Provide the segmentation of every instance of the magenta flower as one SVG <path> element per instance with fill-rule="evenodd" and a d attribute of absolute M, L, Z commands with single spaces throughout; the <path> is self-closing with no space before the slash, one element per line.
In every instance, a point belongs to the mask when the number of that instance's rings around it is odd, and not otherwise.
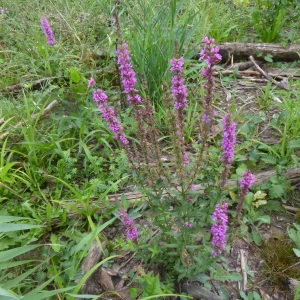
<path fill-rule="evenodd" d="M 223 151 L 221 159 L 222 163 L 222 164 L 225 168 L 229 168 L 230 167 L 233 160 L 234 154 L 234 149 L 236 140 L 235 133 L 236 127 L 236 123 L 231 120 L 231 116 L 227 113 L 224 117 L 223 122 L 223 132 L 222 145 Z"/>
<path fill-rule="evenodd" d="M 183 226 L 184 225 L 186 227 L 190 227 L 190 228 L 194 225 L 192 223 L 188 222 L 184 222 Z"/>
<path fill-rule="evenodd" d="M 138 94 L 137 95 L 138 91 L 135 87 L 137 81 L 135 77 L 135 72 L 130 61 L 131 59 L 129 55 L 128 45 L 127 44 L 123 44 L 116 52 L 118 56 L 117 61 L 117 62 L 119 66 L 120 73 L 122 80 L 124 91 L 127 95 L 127 98 L 130 104 L 134 106 L 139 104 L 143 102 L 141 98 Z"/>
<path fill-rule="evenodd" d="M 183 158 L 184 162 L 183 163 L 183 167 L 187 166 L 188 165 L 190 161 L 189 160 L 189 156 L 188 152 L 184 151 Z M 185 147 L 184 148 L 185 150 Z"/>
<path fill-rule="evenodd" d="M 182 77 L 184 60 L 183 57 L 178 58 L 180 59 L 175 58 L 171 59 L 170 62 L 171 67 L 170 68 L 170 72 L 175 74 L 172 78 L 172 89 L 171 87 L 172 97 L 173 97 L 175 101 L 174 106 L 177 110 L 182 110 L 187 107 L 187 94 L 186 87 L 184 84 L 184 78 Z"/>
<path fill-rule="evenodd" d="M 138 231 L 135 225 L 133 220 L 128 216 L 127 210 L 124 210 L 120 212 L 117 215 L 121 217 L 121 221 L 126 230 L 126 234 L 129 239 L 135 241 L 137 241 L 138 237 Z"/>
<path fill-rule="evenodd" d="M 203 40 L 205 44 L 204 49 L 200 53 L 199 60 L 203 60 L 207 65 L 201 72 L 202 76 L 206 79 L 206 83 L 204 85 L 205 94 L 204 96 L 203 113 L 202 120 L 205 124 L 209 124 L 212 120 L 213 112 L 212 104 L 214 99 L 214 89 L 213 89 L 215 81 L 213 75 L 214 67 L 219 60 L 221 60 L 221 56 L 219 53 L 219 49 L 217 46 L 213 46 L 214 42 L 214 39 L 210 39 L 206 36 Z"/>
<path fill-rule="evenodd" d="M 95 102 L 99 103 L 98 107 L 102 114 L 103 119 L 104 118 L 112 132 L 114 133 L 114 137 L 116 140 L 120 140 L 123 145 L 125 145 L 129 143 L 124 133 L 122 132 L 123 128 L 118 120 L 116 116 L 113 108 L 109 107 L 106 100 L 107 100 L 107 95 L 100 89 L 96 89 L 93 94 L 93 98 Z"/>
<path fill-rule="evenodd" d="M 210 39 L 207 37 L 206 36 L 203 40 L 203 42 L 207 45 L 205 45 L 203 50 L 201 50 L 199 60 L 204 60 L 208 66 L 208 68 L 206 68 L 207 71 L 211 69 L 218 61 L 222 59 L 221 55 L 219 53 L 219 47 L 213 45 L 215 41 L 212 37 L 212 39 Z"/>
<path fill-rule="evenodd" d="M 225 249 L 226 241 L 226 235 L 228 219 L 227 213 L 228 209 L 228 203 L 222 201 L 220 204 L 217 204 L 215 210 L 212 215 L 212 218 L 214 222 L 212 228 L 211 227 L 212 239 L 212 245 L 215 249 L 212 253 L 213 257 L 215 257 L 222 253 L 226 248 Z"/>
<path fill-rule="evenodd" d="M 88 81 L 88 88 L 91 88 L 95 86 L 96 84 L 96 83 L 93 77 L 91 77 Z"/>
<path fill-rule="evenodd" d="M 249 191 L 255 180 L 254 175 L 249 171 L 251 170 L 247 170 L 243 172 L 240 184 L 241 192 L 242 195 L 246 195 Z"/>
<path fill-rule="evenodd" d="M 53 33 L 51 28 L 48 22 L 47 18 L 41 18 L 40 20 L 42 28 L 46 36 L 47 40 L 47 44 L 49 45 L 53 45 L 54 43 L 55 42 Z"/>
<path fill-rule="evenodd" d="M 190 187 L 190 191 L 195 191 L 196 189 L 196 187 L 193 183 Z"/>

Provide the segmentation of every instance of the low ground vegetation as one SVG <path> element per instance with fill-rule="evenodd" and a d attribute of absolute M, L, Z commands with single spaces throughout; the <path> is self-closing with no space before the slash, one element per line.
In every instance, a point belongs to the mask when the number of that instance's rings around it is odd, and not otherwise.
<path fill-rule="evenodd" d="M 220 1 L 139 0 L 121 1 L 92 0 L 82 1 L 9 1 L 3 0 L 0 12 L 0 60 L 2 67 L 0 90 L 0 299 L 193 299 L 194 289 L 199 287 L 204 299 L 267 299 L 267 294 L 276 299 L 298 299 L 300 291 L 299 277 L 300 235 L 300 174 L 299 170 L 300 138 L 300 89 L 299 72 L 290 77 L 286 89 L 265 81 L 241 80 L 237 68 L 230 74 L 223 72 L 231 63 L 222 58 L 218 42 L 260 42 L 285 44 L 300 44 L 299 25 L 300 8 L 295 1 L 263 0 L 251 2 L 246 0 Z M 263 57 L 258 53 L 262 65 L 286 71 L 299 68 L 300 60 L 289 62 L 273 61 L 272 55 Z"/>

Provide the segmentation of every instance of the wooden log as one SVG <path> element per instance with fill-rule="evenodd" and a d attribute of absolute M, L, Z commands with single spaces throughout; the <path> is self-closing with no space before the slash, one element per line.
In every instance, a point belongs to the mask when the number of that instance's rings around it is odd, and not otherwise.
<path fill-rule="evenodd" d="M 274 61 L 296 61 L 300 59 L 300 45 L 289 45 L 285 47 L 279 44 L 257 43 L 221 43 L 218 45 L 220 49 L 220 53 L 225 61 L 233 54 L 235 60 L 238 59 L 242 59 L 249 58 L 249 56 L 253 56 L 257 59 L 261 58 L 256 55 L 261 52 L 262 57 L 268 55 L 272 55 Z"/>

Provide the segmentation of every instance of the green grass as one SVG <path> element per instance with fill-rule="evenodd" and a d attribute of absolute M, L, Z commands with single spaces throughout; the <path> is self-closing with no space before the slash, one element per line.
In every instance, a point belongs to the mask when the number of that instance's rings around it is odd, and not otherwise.
<path fill-rule="evenodd" d="M 94 76 L 98 87 L 107 92 L 110 103 L 116 110 L 128 135 L 134 140 L 136 124 L 128 110 L 121 110 L 119 81 L 116 67 L 114 13 L 118 13 L 124 41 L 129 44 L 142 95 L 150 99 L 156 108 L 155 120 L 164 148 L 168 149 L 170 123 L 163 103 L 169 96 L 170 83 L 169 63 L 177 46 L 178 55 L 185 55 L 185 77 L 190 96 L 190 106 L 187 112 L 187 123 L 184 129 L 185 139 L 192 144 L 200 142 L 198 133 L 203 90 L 198 74 L 202 66 L 195 58 L 205 34 L 214 37 L 217 42 L 238 41 L 263 41 L 264 36 L 248 16 L 254 8 L 253 4 L 238 4 L 231 1 L 185 1 L 141 0 L 121 1 L 117 10 L 115 1 L 99 0 L 60 0 L 54 1 L 4 0 L 0 3 L 6 12 L 0 15 L 0 61 L 1 67 L 0 92 L 0 299 L 11 299 L 74 299 L 91 273 L 81 274 L 81 264 L 93 242 L 106 243 L 102 259 L 93 267 L 108 266 L 125 250 L 136 250 L 137 246 L 118 236 L 114 239 L 106 238 L 106 230 L 120 224 L 116 217 L 118 209 L 129 204 L 108 201 L 107 194 L 130 190 L 133 182 L 128 160 L 100 115 L 87 88 L 87 80 Z M 277 144 L 270 146 L 259 140 L 257 133 L 259 124 L 263 121 L 261 115 L 244 116 L 233 101 L 231 111 L 235 120 L 239 120 L 239 142 L 235 169 L 245 162 L 253 168 L 277 166 L 278 176 L 266 187 L 273 201 L 280 202 L 277 191 L 287 183 L 279 176 L 283 169 L 298 166 L 300 122 L 299 82 L 295 81 L 290 92 L 276 91 L 266 88 L 262 97 L 258 101 L 261 111 L 270 107 L 273 95 L 282 99 L 282 104 L 276 104 L 280 112 L 269 124 L 281 138 Z M 180 248 L 180 259 L 175 261 L 176 251 L 169 251 L 172 244 L 166 244 L 175 232 L 170 232 L 161 248 L 154 237 L 148 250 L 149 236 L 145 235 L 142 249 L 154 268 L 167 259 L 169 274 L 162 273 L 164 282 L 155 290 L 153 283 L 157 283 L 157 274 L 150 271 L 145 275 L 128 274 L 128 280 L 135 281 L 144 289 L 143 296 L 178 293 L 175 287 L 178 277 L 200 276 L 205 287 L 209 289 L 211 284 L 206 280 L 211 272 L 217 278 L 238 278 L 234 273 L 222 274 L 212 259 L 206 260 L 210 252 L 208 228 L 200 238 L 205 246 L 202 253 L 195 255 L 194 265 L 187 268 L 185 255 L 197 253 L 199 245 L 191 245 L 182 238 Z M 300 42 L 297 36 L 299 9 L 288 8 L 290 18 L 277 28 L 277 34 L 274 40 L 281 43 Z M 219 167 L 220 137 L 211 138 L 209 174 L 200 173 L 198 180 L 207 180 L 208 184 L 219 179 Z M 47 17 L 55 36 L 55 46 L 48 47 L 40 25 L 40 17 Z M 246 220 L 250 224 L 267 214 L 263 206 L 256 210 L 251 206 Z M 145 215 L 146 204 L 137 205 L 129 211 L 133 219 L 137 220 Z M 207 214 L 197 221 L 201 228 L 209 225 L 213 201 L 207 207 Z M 59 104 L 43 117 L 42 112 L 54 100 Z M 219 195 L 214 188 L 207 188 L 213 200 Z M 197 198 L 203 210 L 208 199 Z M 207 262 L 200 271 L 197 267 L 203 259 Z M 224 112 L 216 103 L 217 112 Z M 233 178 L 238 180 L 240 175 L 234 174 Z M 195 232 L 192 238 L 199 238 Z"/>

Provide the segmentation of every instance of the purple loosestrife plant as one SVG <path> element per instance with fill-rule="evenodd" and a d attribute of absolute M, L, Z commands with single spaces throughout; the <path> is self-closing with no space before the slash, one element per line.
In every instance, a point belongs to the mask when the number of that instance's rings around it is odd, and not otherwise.
<path fill-rule="evenodd" d="M 214 221 L 212 228 L 211 227 L 212 239 L 212 246 L 214 247 L 214 251 L 212 253 L 213 257 L 215 257 L 222 253 L 226 248 L 225 249 L 226 241 L 226 235 L 228 219 L 227 213 L 228 209 L 228 203 L 227 203 L 223 201 L 221 203 L 217 204 L 215 210 L 212 215 L 213 223 Z"/>
<path fill-rule="evenodd" d="M 229 172 L 230 167 L 233 160 L 234 154 L 234 149 L 236 141 L 235 131 L 236 129 L 236 123 L 231 120 L 231 115 L 227 113 L 224 117 L 223 122 L 223 129 L 222 148 L 223 150 L 221 159 L 222 165 L 224 168 L 224 170 L 222 174 L 222 184 L 220 184 L 224 187 L 226 183 Z"/>
<path fill-rule="evenodd" d="M 123 145 L 127 145 L 129 142 L 126 137 L 124 133 L 122 132 L 123 128 L 118 120 L 116 116 L 113 108 L 109 107 L 106 100 L 107 100 L 107 95 L 100 89 L 96 89 L 93 94 L 93 98 L 96 103 L 99 103 L 98 107 L 101 112 L 103 117 L 107 123 L 109 127 L 114 134 L 115 139 L 120 141 Z"/>
<path fill-rule="evenodd" d="M 126 236 L 131 240 L 135 242 L 137 242 L 138 238 L 138 231 L 135 225 L 133 220 L 128 216 L 127 210 L 123 210 L 118 213 L 118 217 L 119 215 L 121 217 L 121 221 L 126 230 Z"/>
<path fill-rule="evenodd" d="M 54 37 L 52 30 L 48 22 L 47 18 L 41 18 L 40 20 L 42 28 L 46 36 L 47 40 L 47 44 L 50 45 L 54 45 L 55 40 Z"/>
<path fill-rule="evenodd" d="M 247 195 L 255 180 L 255 179 L 254 175 L 249 171 L 251 170 L 247 170 L 243 172 L 240 184 L 240 187 L 241 191 L 239 195 L 239 201 L 236 210 L 238 214 L 242 212 L 244 205 L 244 200 L 246 195 Z"/>
<path fill-rule="evenodd" d="M 205 44 L 203 51 L 201 49 L 199 60 L 203 60 L 207 65 L 201 72 L 202 76 L 206 79 L 206 83 L 204 85 L 205 94 L 204 97 L 203 110 L 202 121 L 204 122 L 204 126 L 207 127 L 205 124 L 209 124 L 211 122 L 214 111 L 212 105 L 214 98 L 214 85 L 215 81 L 213 75 L 214 67 L 217 63 L 222 58 L 219 52 L 219 48 L 216 46 L 214 46 L 214 38 L 210 39 L 206 37 L 202 40 Z"/>

